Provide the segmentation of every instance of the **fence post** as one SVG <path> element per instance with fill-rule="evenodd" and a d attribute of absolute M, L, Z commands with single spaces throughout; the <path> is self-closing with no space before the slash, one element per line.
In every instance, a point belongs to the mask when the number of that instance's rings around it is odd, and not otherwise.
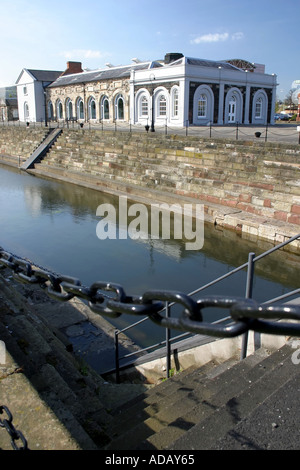
<path fill-rule="evenodd" d="M 246 287 L 245 298 L 249 298 L 248 299 L 252 298 L 253 283 L 254 273 L 254 263 L 255 253 L 251 252 L 250 252 L 248 256 L 248 263 L 247 274 Z M 241 360 L 245 358 L 247 353 L 248 339 L 248 332 L 246 332 L 242 337 L 241 358 Z"/>
<path fill-rule="evenodd" d="M 118 384 L 120 383 L 119 366 L 119 351 L 118 334 L 118 330 L 116 329 L 114 333 L 115 352 L 115 361 L 116 379 L 116 383 Z"/>
<path fill-rule="evenodd" d="M 166 375 L 168 379 L 169 378 L 171 366 L 171 356 L 170 337 L 170 329 L 168 328 L 166 328 L 166 367 L 167 371 Z M 170 316 L 170 307 L 168 302 L 166 302 L 166 318 L 169 318 Z"/>

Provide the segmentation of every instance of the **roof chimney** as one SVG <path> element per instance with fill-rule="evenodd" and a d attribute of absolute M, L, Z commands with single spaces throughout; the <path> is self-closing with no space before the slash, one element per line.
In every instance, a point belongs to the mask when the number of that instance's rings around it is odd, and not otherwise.
<path fill-rule="evenodd" d="M 60 76 L 63 76 L 71 74 L 82 73 L 83 71 L 81 62 L 76 62 L 70 61 L 68 62 L 67 63 L 67 68 L 64 73 Z"/>

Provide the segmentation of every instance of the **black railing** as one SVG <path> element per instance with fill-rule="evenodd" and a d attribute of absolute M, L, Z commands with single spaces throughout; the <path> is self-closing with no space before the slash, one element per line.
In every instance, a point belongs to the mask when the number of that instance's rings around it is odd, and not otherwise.
<path fill-rule="evenodd" d="M 251 299 L 253 286 L 255 263 L 276 251 L 282 248 L 300 238 L 300 233 L 261 254 L 257 256 L 253 253 L 249 253 L 247 262 L 212 281 L 187 294 L 189 296 L 193 296 L 220 282 L 238 272 L 247 269 L 247 273 L 245 291 L 245 299 Z M 171 342 L 175 342 L 190 335 L 190 333 L 186 333 L 175 337 L 171 339 L 169 333 L 169 329 L 166 327 L 166 340 L 131 353 L 119 357 L 119 351 L 118 336 L 122 333 L 129 331 L 129 330 L 138 326 L 149 319 L 149 317 L 144 317 L 143 319 L 121 330 L 115 329 L 115 367 L 116 381 L 119 382 L 120 372 L 120 364 L 121 360 L 128 359 L 133 356 L 144 353 L 150 350 L 157 349 L 161 346 L 166 346 L 166 369 L 167 379 L 169 375 L 171 361 Z M 265 302 L 262 304 L 269 305 L 295 295 L 300 294 L 300 288 L 293 291 Z M 241 353 L 241 359 L 245 358 L 247 354 L 248 338 L 248 330 L 243 335 Z M 171 307 L 175 304 L 173 303 L 166 302 L 165 308 L 160 313 L 165 312 L 168 319 L 171 315 Z M 228 322 L 232 318 L 227 316 L 213 323 L 216 324 Z"/>
<path fill-rule="evenodd" d="M 218 139 L 243 140 L 250 140 L 268 142 L 286 142 L 292 144 L 300 144 L 300 133 L 296 124 L 277 124 L 273 125 L 267 124 L 263 126 L 243 125 L 238 123 L 225 125 L 210 124 L 203 126 L 190 125 L 187 121 L 185 126 L 171 126 L 167 123 L 155 125 L 155 133 L 162 135 L 177 135 Z M 54 120 L 34 122 L 8 121 L 2 121 L 0 127 L 30 127 L 28 128 L 48 127 L 52 128 L 56 127 L 70 129 L 76 129 L 93 130 L 117 132 L 131 132 L 146 133 L 149 126 L 142 124 L 133 124 L 128 122 L 120 121 L 109 122 L 105 121 L 87 121 L 72 119 L 65 120 Z"/>

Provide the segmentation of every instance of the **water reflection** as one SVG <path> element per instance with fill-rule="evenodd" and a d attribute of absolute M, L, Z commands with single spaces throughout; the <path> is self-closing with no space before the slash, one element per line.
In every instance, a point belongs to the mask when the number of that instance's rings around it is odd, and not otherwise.
<path fill-rule="evenodd" d="M 105 203 L 114 204 L 118 212 L 119 198 L 74 185 L 38 178 L 26 173 L 0 165 L 0 194 L 1 228 L 0 245 L 49 269 L 79 278 L 83 284 L 89 285 L 96 280 L 115 282 L 123 285 L 128 295 L 140 294 L 150 289 L 163 289 L 178 290 L 187 293 L 246 262 L 250 251 L 258 255 L 272 247 L 270 243 L 242 238 L 236 233 L 206 224 L 203 249 L 196 251 L 187 251 L 182 240 L 147 239 L 135 241 L 129 238 L 122 240 L 99 240 L 96 235 L 96 229 L 99 219 L 96 215 L 97 206 Z M 281 251 L 275 253 L 256 264 L 253 297 L 260 301 L 280 295 L 291 289 L 299 287 L 299 256 Z M 245 273 L 241 272 L 217 286 L 208 290 L 206 294 L 245 295 Z M 118 327 L 131 323 L 133 319 L 123 316 L 118 319 Z M 139 333 L 139 339 L 148 335 L 148 330 Z"/>

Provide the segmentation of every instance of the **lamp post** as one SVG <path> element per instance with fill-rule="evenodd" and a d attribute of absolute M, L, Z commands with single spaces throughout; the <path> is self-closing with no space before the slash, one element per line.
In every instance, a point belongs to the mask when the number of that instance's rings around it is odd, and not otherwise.
<path fill-rule="evenodd" d="M 152 97 L 152 112 L 151 125 L 150 130 L 151 132 L 155 132 L 154 123 L 154 85 L 155 75 L 152 73 L 150 76 L 151 85 Z"/>

